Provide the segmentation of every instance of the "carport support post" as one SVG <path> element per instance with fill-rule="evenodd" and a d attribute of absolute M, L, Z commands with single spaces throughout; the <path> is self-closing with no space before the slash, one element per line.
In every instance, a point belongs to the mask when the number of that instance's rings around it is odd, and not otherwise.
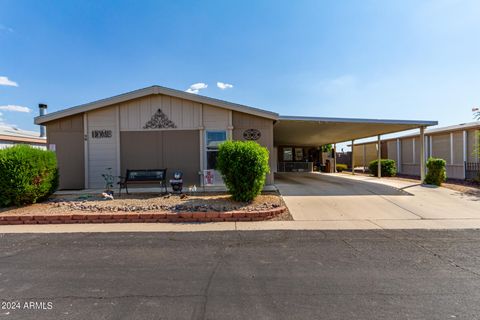
<path fill-rule="evenodd" d="M 378 159 L 377 168 L 377 174 L 378 178 L 381 178 L 381 137 L 379 134 L 377 137 L 377 161 Z"/>
<path fill-rule="evenodd" d="M 354 159 L 354 144 L 355 140 L 352 139 L 351 148 L 352 148 L 351 153 L 351 159 L 352 175 L 354 175 L 355 174 L 354 169 L 354 164 L 355 166 Z"/>
<path fill-rule="evenodd" d="M 336 150 L 337 150 L 336 147 L 336 143 L 334 143 L 333 148 L 334 158 L 333 156 L 334 167 L 334 171 L 332 172 L 336 173 L 337 171 L 336 169 L 337 165 Z"/>
<path fill-rule="evenodd" d="M 423 183 L 425 178 L 425 137 L 424 133 L 425 127 L 420 127 L 420 173 L 421 183 Z"/>

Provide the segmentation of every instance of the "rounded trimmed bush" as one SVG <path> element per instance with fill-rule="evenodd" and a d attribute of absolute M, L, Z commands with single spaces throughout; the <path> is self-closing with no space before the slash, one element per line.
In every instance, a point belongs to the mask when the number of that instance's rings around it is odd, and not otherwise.
<path fill-rule="evenodd" d="M 34 148 L 28 145 L 17 145 L 12 147 L 0 150 L 0 206 L 6 206 L 28 204 L 35 203 L 47 198 L 58 188 L 58 173 L 56 156 L 54 152 Z"/>
<path fill-rule="evenodd" d="M 443 182 L 445 182 L 447 177 L 446 174 L 446 161 L 442 159 L 438 158 L 432 158 L 432 157 L 428 159 L 427 164 L 427 173 L 425 178 L 424 183 L 434 185 L 440 186 Z"/>
<path fill-rule="evenodd" d="M 386 177 L 392 177 L 396 175 L 397 171 L 396 164 L 394 160 L 388 159 L 381 159 L 381 176 Z M 374 160 L 369 163 L 369 169 L 370 173 L 377 177 L 378 173 L 378 160 Z"/>
<path fill-rule="evenodd" d="M 348 168 L 349 167 L 345 164 L 336 164 L 336 168 L 337 172 L 341 172 L 347 170 Z"/>
<path fill-rule="evenodd" d="M 226 141 L 219 146 L 216 169 L 220 171 L 224 182 L 233 199 L 237 201 L 247 202 L 253 200 L 262 190 L 265 183 L 266 176 L 269 172 L 269 151 L 264 147 L 260 146 L 257 142 L 251 141 Z"/>

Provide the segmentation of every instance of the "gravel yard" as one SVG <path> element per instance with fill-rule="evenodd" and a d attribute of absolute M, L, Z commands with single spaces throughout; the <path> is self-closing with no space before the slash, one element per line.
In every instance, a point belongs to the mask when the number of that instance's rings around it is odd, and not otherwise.
<path fill-rule="evenodd" d="M 266 210 L 279 207 L 284 205 L 282 198 L 277 193 L 267 193 L 259 195 L 255 200 L 250 203 L 246 203 L 233 201 L 229 195 L 225 193 L 203 193 L 175 195 L 172 194 L 164 195 L 149 193 L 123 195 L 113 200 L 106 200 L 100 195 L 69 195 L 53 196 L 46 202 L 20 207 L 12 207 L 0 209 L 0 215 L 29 215 L 41 213 L 42 214 L 71 214 L 76 212 L 87 213 L 117 213 L 158 211 L 174 212 L 187 212 L 196 211 L 203 212 L 216 211 L 218 212 L 239 210 L 242 211 L 249 211 Z M 288 212 L 274 219 L 275 220 L 293 220 Z"/>

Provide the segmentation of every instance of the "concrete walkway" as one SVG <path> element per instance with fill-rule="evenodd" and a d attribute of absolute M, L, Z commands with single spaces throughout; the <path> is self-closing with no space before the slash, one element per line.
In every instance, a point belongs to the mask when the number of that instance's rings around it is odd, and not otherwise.
<path fill-rule="evenodd" d="M 324 221 L 273 221 L 251 222 L 230 222 L 208 223 L 177 224 L 155 223 L 110 224 L 80 224 L 74 225 L 70 224 L 58 225 L 6 225 L 0 226 L 0 234 L 21 233 L 110 233 L 137 232 L 137 233 L 154 232 L 180 232 L 241 231 L 278 230 L 383 230 L 422 229 L 440 230 L 449 229 L 480 229 L 480 219 L 445 219 L 441 220 L 429 219 L 424 220 L 392 220 L 390 224 L 387 220 L 346 220 Z"/>

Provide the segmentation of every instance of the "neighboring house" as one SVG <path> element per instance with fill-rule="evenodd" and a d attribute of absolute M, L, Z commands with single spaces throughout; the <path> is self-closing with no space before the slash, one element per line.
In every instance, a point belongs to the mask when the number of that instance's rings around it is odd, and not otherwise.
<path fill-rule="evenodd" d="M 479 140 L 480 121 L 439 128 L 429 129 L 425 130 L 425 158 L 432 157 L 444 159 L 446 162 L 447 177 L 455 179 L 459 179 L 472 178 L 478 174 L 479 162 L 479 156 L 478 152 Z M 419 175 L 420 157 L 420 136 L 416 134 L 381 140 L 381 157 L 395 160 L 397 164 L 397 169 L 399 173 L 409 175 Z M 354 162 L 356 167 L 368 167 L 368 163 L 377 158 L 377 141 L 354 144 Z"/>
<path fill-rule="evenodd" d="M 274 112 L 158 86 L 153 86 L 40 116 L 35 119 L 35 123 L 46 127 L 49 148 L 56 151 L 59 165 L 61 189 L 103 188 L 104 184 L 102 174 L 109 167 L 117 177 L 129 169 L 155 169 L 168 168 L 168 179 L 175 170 L 183 171 L 185 184 L 202 184 L 200 174 L 207 170 L 214 170 L 219 144 L 226 140 L 253 140 L 267 148 L 270 154 L 270 172 L 267 177 L 267 184 L 273 184 L 273 171 L 310 171 L 320 155 L 319 147 L 325 144 L 334 143 L 434 125 L 435 121 L 389 120 L 281 116 Z M 219 173 L 214 171 L 217 184 L 223 184 Z"/>
<path fill-rule="evenodd" d="M 23 130 L 13 127 L 0 125 L 0 149 L 2 149 L 13 146 L 19 144 L 28 144 L 32 146 L 37 148 L 46 149 L 46 138 L 44 137 L 42 138 L 38 132 L 27 131 Z"/>

